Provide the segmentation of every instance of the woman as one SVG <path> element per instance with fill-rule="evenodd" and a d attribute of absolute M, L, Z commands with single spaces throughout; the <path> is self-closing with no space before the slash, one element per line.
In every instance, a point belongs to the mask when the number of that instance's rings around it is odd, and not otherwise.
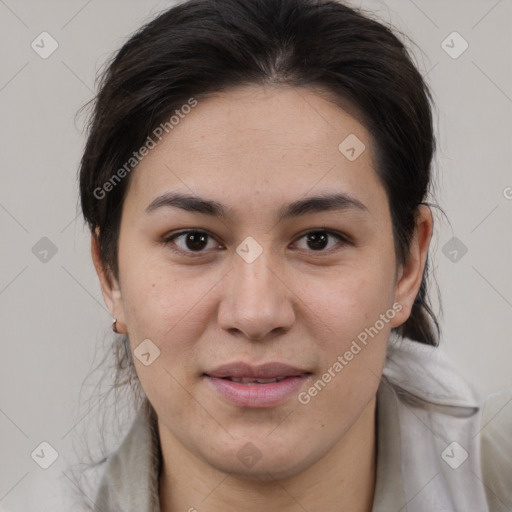
<path fill-rule="evenodd" d="M 510 510 L 510 462 L 496 457 L 511 444 L 496 444 L 505 426 L 493 401 L 483 411 L 470 388 L 437 352 L 438 327 L 427 301 L 428 252 L 433 222 L 428 203 L 434 142 L 429 91 L 404 47 L 391 30 L 343 4 L 329 0 L 191 0 L 164 12 L 134 35 L 117 54 L 103 76 L 80 169 L 80 189 L 83 212 L 92 234 L 92 254 L 106 303 L 114 319 L 113 327 L 127 351 L 128 372 L 133 371 L 146 399 L 119 450 L 90 470 L 80 495 L 93 511 L 241 511 L 491 511 Z M 494 429 L 481 430 L 490 419 Z"/>

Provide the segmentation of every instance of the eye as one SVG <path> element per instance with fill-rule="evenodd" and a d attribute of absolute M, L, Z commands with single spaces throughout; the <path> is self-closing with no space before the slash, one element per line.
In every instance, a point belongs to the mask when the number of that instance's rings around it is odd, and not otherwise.
<path fill-rule="evenodd" d="M 340 233 L 335 232 L 327 230 L 315 230 L 307 233 L 297 240 L 305 239 L 307 246 L 311 251 L 316 252 L 327 252 L 331 249 L 338 244 L 345 245 L 349 243 L 346 237 Z M 334 244 L 329 247 L 329 238 L 335 238 L 338 242 Z"/>
<path fill-rule="evenodd" d="M 212 236 L 205 231 L 193 230 L 187 230 L 167 236 L 163 239 L 164 244 L 169 246 L 173 251 L 186 254 L 194 257 L 196 254 L 199 255 L 204 252 L 208 245 L 208 238 L 214 240 Z M 177 239 L 182 241 L 180 243 L 176 243 Z M 218 247 L 218 243 L 213 245 Z"/>
<path fill-rule="evenodd" d="M 210 239 L 212 244 L 211 248 L 219 247 L 219 245 L 209 233 L 199 230 L 187 230 L 165 236 L 163 243 L 174 251 L 189 256 L 200 256 L 205 253 Z M 328 230 L 311 230 L 297 240 L 305 239 L 306 248 L 311 250 L 307 252 L 328 252 L 337 245 L 346 245 L 350 243 L 348 239 L 340 233 Z M 338 243 L 330 244 L 329 239 L 336 239 Z M 296 241 L 294 245 L 299 244 Z"/>

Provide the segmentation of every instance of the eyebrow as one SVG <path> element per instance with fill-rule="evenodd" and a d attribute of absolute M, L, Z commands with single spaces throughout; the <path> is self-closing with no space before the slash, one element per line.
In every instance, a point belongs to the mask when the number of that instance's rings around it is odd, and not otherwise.
<path fill-rule="evenodd" d="M 351 209 L 369 213 L 367 207 L 360 201 L 356 198 L 345 193 L 336 193 L 334 194 L 324 194 L 295 201 L 284 206 L 279 209 L 277 217 L 278 221 L 301 216 L 311 213 L 338 210 L 347 210 Z M 165 207 L 167 208 L 172 207 L 179 208 L 186 211 L 208 215 L 214 217 L 227 218 L 227 208 L 217 201 L 205 199 L 200 197 L 173 192 L 168 192 L 154 199 L 146 208 L 146 213 L 150 213 L 158 209 Z"/>

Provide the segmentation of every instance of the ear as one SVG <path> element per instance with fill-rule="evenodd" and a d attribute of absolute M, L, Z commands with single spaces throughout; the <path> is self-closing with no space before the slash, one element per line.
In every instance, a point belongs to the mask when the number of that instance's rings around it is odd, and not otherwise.
<path fill-rule="evenodd" d="M 126 327 L 123 304 L 121 292 L 118 281 L 106 267 L 100 256 L 99 241 L 99 227 L 95 231 L 91 236 L 91 253 L 94 265 L 100 284 L 104 300 L 113 318 L 117 320 L 116 328 L 119 333 L 126 333 Z"/>
<path fill-rule="evenodd" d="M 398 270 L 397 281 L 395 291 L 395 302 L 401 304 L 402 308 L 396 315 L 391 322 L 392 327 L 397 327 L 403 324 L 409 317 L 416 297 L 420 288 L 426 263 L 428 252 L 433 230 L 433 220 L 431 211 L 429 207 L 425 205 L 420 205 L 417 212 L 416 225 L 414 234 L 411 244 L 407 261 L 402 264 Z"/>

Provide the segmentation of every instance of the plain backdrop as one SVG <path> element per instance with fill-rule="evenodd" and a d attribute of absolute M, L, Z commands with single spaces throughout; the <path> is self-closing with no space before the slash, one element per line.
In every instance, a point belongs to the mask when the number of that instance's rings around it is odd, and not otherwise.
<path fill-rule="evenodd" d="M 0 108 L 1 116 L 0 149 L 0 290 L 1 346 L 0 369 L 0 509 L 19 510 L 16 505 L 30 481 L 41 469 L 32 455 L 46 441 L 60 454 L 52 468 L 59 468 L 70 451 L 75 431 L 99 411 L 78 402 L 83 381 L 111 341 L 110 316 L 104 304 L 90 258 L 89 236 L 78 210 L 77 170 L 85 140 L 85 117 L 74 117 L 80 107 L 94 96 L 96 72 L 139 26 L 173 3 L 164 1 L 92 0 L 0 0 Z M 435 199 L 449 218 L 436 215 L 435 234 L 431 249 L 431 261 L 441 293 L 443 306 L 441 350 L 448 351 L 454 364 L 482 396 L 512 384 L 512 263 L 512 154 L 512 2 L 508 0 L 399 0 L 353 2 L 392 24 L 415 42 L 410 47 L 434 94 L 438 147 L 434 166 L 438 187 Z M 46 52 L 57 43 L 57 50 L 44 59 L 32 45 L 44 36 Z"/>

